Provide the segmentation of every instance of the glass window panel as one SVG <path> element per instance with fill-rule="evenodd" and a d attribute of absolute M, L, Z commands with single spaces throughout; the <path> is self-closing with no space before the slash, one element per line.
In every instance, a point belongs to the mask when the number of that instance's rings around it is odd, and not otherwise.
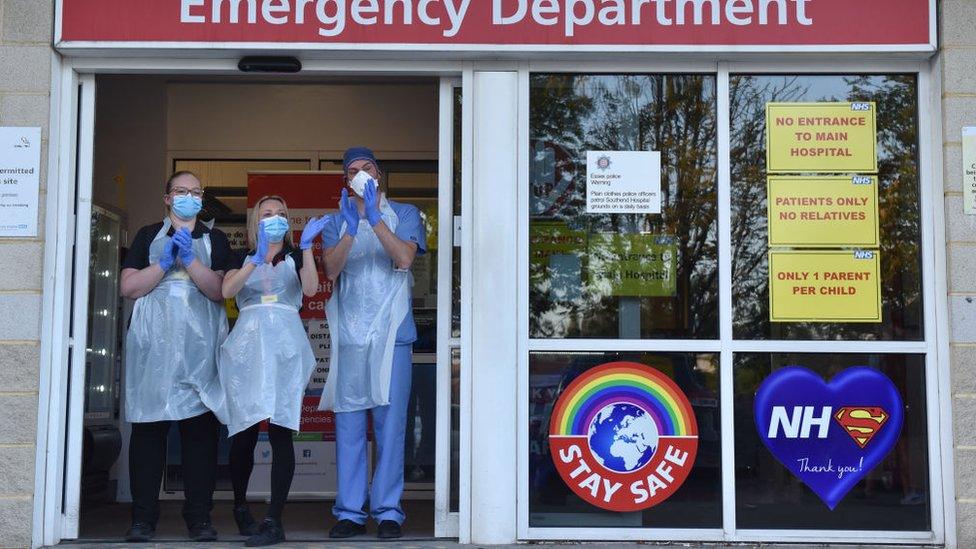
<path fill-rule="evenodd" d="M 739 529 L 793 529 L 927 531 L 931 528 L 930 521 L 924 361 L 924 355 L 886 354 L 792 354 L 745 353 L 734 355 L 734 396 L 736 488 L 736 521 Z M 776 460 L 759 439 L 753 413 L 754 398 L 760 384 L 773 372 L 786 366 L 804 366 L 828 379 L 842 370 L 854 366 L 871 366 L 888 376 L 901 393 L 904 406 L 903 427 L 897 443 L 880 464 L 858 483 L 832 511 L 805 485 Z M 849 403 L 853 405 L 866 405 L 870 403 Z"/>
<path fill-rule="evenodd" d="M 923 340 L 923 309 L 921 285 L 917 77 L 913 75 L 779 75 L 770 76 L 733 75 L 730 82 L 732 217 L 734 337 L 745 339 L 810 339 Z M 843 102 L 872 101 L 877 104 L 877 128 L 882 319 L 881 323 L 770 322 L 768 270 L 765 110 L 766 102 Z"/>
<path fill-rule="evenodd" d="M 529 525 L 535 527 L 591 527 L 720 528 L 722 524 L 721 428 L 719 402 L 719 358 L 717 354 L 699 353 L 534 352 L 530 354 L 529 391 Z M 569 489 L 556 470 L 549 449 L 549 425 L 553 408 L 561 393 L 578 375 L 593 367 L 613 361 L 629 361 L 644 364 L 663 373 L 674 381 L 691 402 L 699 432 L 697 456 L 690 475 L 677 491 L 662 503 L 643 511 L 626 513 L 607 511 L 587 503 Z"/>
<path fill-rule="evenodd" d="M 534 338 L 718 338 L 718 305 L 716 169 L 717 162 L 715 77 L 711 75 L 590 75 L 536 74 L 531 76 L 530 107 L 530 294 L 529 335 Z M 595 151 L 660 151 L 662 214 L 586 214 L 586 152 Z"/>

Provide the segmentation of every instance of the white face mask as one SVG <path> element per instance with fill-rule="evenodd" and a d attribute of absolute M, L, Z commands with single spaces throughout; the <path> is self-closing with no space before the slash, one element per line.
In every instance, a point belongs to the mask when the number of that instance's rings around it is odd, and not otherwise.
<path fill-rule="evenodd" d="M 373 178 L 370 174 L 365 171 L 360 171 L 350 182 L 350 186 L 359 197 L 363 197 L 367 183 Z"/>

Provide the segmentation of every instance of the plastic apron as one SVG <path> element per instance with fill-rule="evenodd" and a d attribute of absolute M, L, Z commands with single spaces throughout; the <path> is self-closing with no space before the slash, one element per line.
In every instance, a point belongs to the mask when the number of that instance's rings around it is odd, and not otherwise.
<path fill-rule="evenodd" d="M 263 420 L 270 419 L 271 423 L 296 431 L 300 428 L 301 409 L 305 390 L 316 363 L 310 343 L 299 314 L 303 298 L 301 284 L 293 258 L 287 256 L 275 266 L 267 263 L 257 266 L 236 297 L 240 314 L 230 335 L 220 348 L 218 366 L 220 382 L 226 401 L 218 416 L 228 427 L 229 435 L 233 435 Z"/>
<path fill-rule="evenodd" d="M 345 265 L 326 308 L 331 340 L 330 370 L 319 406 L 319 410 L 332 410 L 336 412 L 349 412 L 389 405 L 390 384 L 396 333 L 410 308 L 410 272 L 394 270 L 393 262 L 368 222 L 362 220 Z M 383 196 L 380 206 L 383 221 L 391 231 L 395 231 L 398 224 L 398 217 Z M 339 234 L 344 234 L 347 226 L 343 220 Z"/>
<path fill-rule="evenodd" d="M 216 356 L 217 348 L 227 335 L 228 325 L 223 303 L 215 303 L 200 291 L 180 264 L 176 263 L 150 293 L 136 300 L 126 338 L 125 419 L 130 422 L 149 422 L 187 419 L 207 412 L 214 404 L 207 395 L 217 383 Z M 171 237 L 167 236 L 172 222 L 167 218 L 149 246 L 149 264 L 157 264 Z M 211 263 L 211 241 L 208 233 L 201 238 L 193 239 L 193 250 L 197 260 L 209 267 Z"/>

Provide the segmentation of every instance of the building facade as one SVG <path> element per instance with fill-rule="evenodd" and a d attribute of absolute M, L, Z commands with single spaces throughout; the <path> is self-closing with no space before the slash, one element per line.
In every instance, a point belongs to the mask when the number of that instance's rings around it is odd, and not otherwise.
<path fill-rule="evenodd" d="M 389 165 L 391 188 L 428 205 L 436 254 L 420 308 L 431 318 L 430 365 L 435 439 L 429 484 L 417 483 L 414 496 L 432 507 L 431 534 L 481 544 L 539 540 L 816 541 L 973 547 L 976 542 L 976 442 L 969 433 L 976 414 L 976 216 L 967 214 L 964 128 L 976 125 L 976 3 L 972 0 L 865 2 L 858 7 L 831 0 L 692 2 L 399 2 L 278 2 L 156 2 L 1 0 L 0 5 L 0 127 L 41 129 L 36 235 L 0 237 L 0 429 L 0 547 L 37 547 L 86 536 L 83 479 L 96 479 L 89 451 L 125 438 L 115 371 L 99 386 L 93 379 L 97 249 L 95 219 L 122 219 L 129 237 L 160 215 L 156 186 L 174 169 L 191 168 L 216 182 L 266 172 L 329 172 L 343 147 L 367 141 Z M 644 388 L 634 402 L 612 394 L 597 403 L 648 412 L 663 398 L 653 446 L 641 446 L 632 464 L 606 441 L 607 454 L 597 451 L 603 408 L 586 411 L 586 382 L 626 388 L 625 377 Z M 659 175 L 643 199 L 620 205 L 611 176 L 627 181 L 630 161 Z M 799 365 L 826 380 L 871 371 L 856 390 L 779 375 Z M 301 61 L 301 73 L 242 72 L 237 63 L 246 56 L 275 56 L 255 63 Z M 125 499 L 124 472 L 112 458 L 103 471 L 115 500 Z M 211 192 L 233 211 L 240 184 L 214 184 Z M 851 465 L 824 481 L 812 455 Z M 856 437 L 858 424 L 835 415 L 844 412 L 877 421 L 869 436 Z M 831 440 L 840 425 L 844 446 L 821 451 L 816 439 Z M 573 445 L 574 436 L 586 438 L 600 469 Z M 798 283 L 818 272 L 838 284 Z M 99 392 L 108 394 L 106 413 L 91 407 Z M 790 432 L 811 442 L 789 447 Z M 333 207 L 309 198 L 308 211 Z M 304 118 L 328 120 L 306 128 Z"/>

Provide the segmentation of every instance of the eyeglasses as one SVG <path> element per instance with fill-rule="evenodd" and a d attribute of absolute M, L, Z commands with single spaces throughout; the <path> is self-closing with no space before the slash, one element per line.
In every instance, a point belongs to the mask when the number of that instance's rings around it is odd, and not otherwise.
<path fill-rule="evenodd" d="M 189 194 L 197 198 L 202 198 L 204 195 L 204 190 L 199 188 L 189 189 L 184 188 L 180 187 L 176 187 L 171 190 L 171 194 L 174 196 L 185 196 Z"/>

